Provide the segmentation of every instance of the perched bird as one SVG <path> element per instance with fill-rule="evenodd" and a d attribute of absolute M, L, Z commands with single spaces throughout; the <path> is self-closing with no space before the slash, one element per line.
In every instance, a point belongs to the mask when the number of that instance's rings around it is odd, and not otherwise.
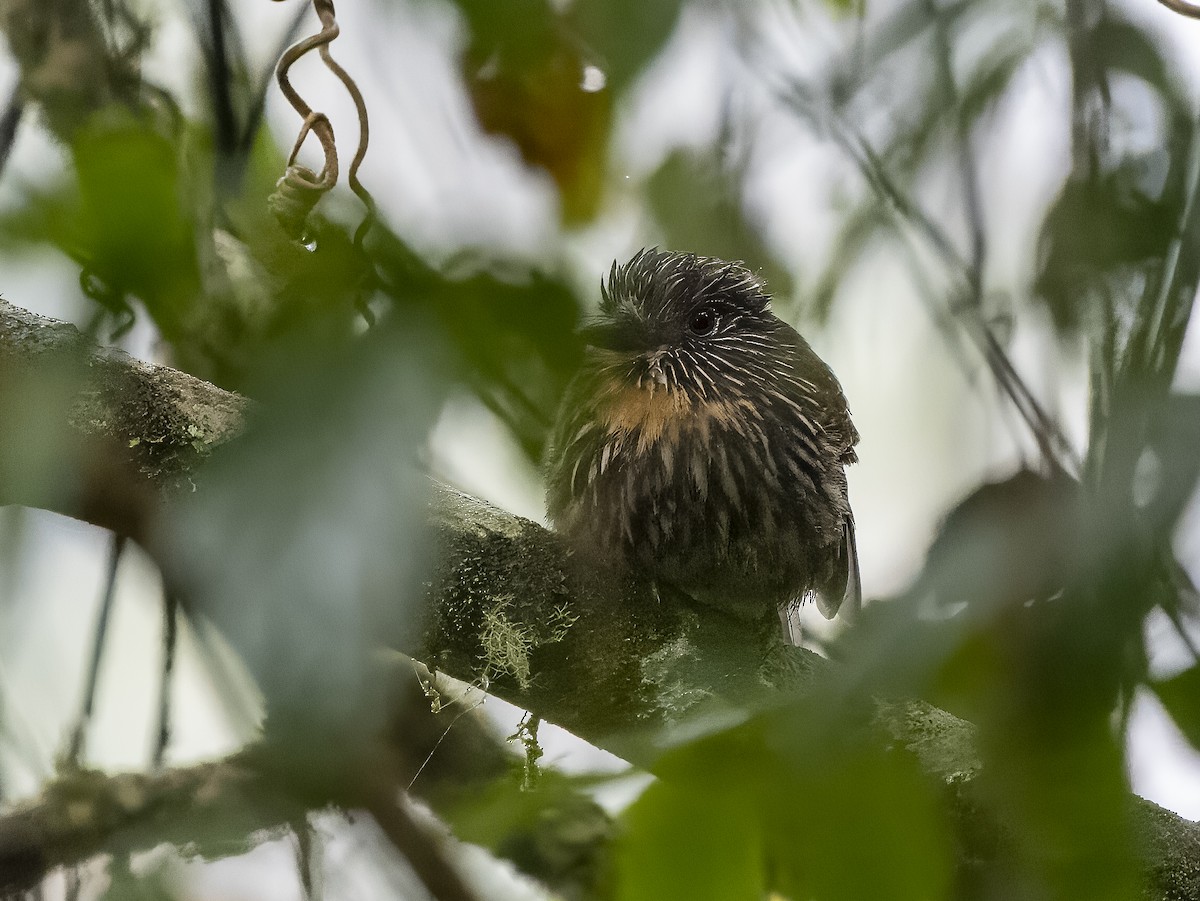
<path fill-rule="evenodd" d="M 848 503 L 845 467 L 855 461 L 858 436 L 837 378 L 799 334 L 773 314 L 762 281 L 740 264 L 652 248 L 613 268 L 601 290 L 600 314 L 583 332 L 587 345 L 583 365 L 566 391 L 548 454 L 547 503 L 549 518 L 580 555 L 632 571 L 743 618 L 765 617 L 778 610 L 787 629 L 798 604 L 812 595 L 828 618 L 844 605 L 857 610 L 861 597 L 853 517 Z"/>

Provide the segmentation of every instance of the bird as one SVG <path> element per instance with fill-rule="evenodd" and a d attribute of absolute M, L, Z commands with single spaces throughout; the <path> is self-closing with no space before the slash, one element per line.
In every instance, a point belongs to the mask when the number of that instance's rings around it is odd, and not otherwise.
<path fill-rule="evenodd" d="M 550 438 L 546 470 L 546 505 L 549 522 L 583 558 L 639 576 L 742 619 L 780 618 L 786 638 L 799 645 L 797 610 L 802 602 L 813 598 L 826 618 L 861 607 L 861 585 L 853 515 L 849 504 L 846 467 L 855 462 L 858 437 L 843 390 L 831 369 L 794 328 L 775 315 L 763 280 L 741 263 L 648 247 L 621 266 L 615 263 L 601 284 L 599 313 L 580 329 L 585 345 L 582 363 L 567 386 Z"/>

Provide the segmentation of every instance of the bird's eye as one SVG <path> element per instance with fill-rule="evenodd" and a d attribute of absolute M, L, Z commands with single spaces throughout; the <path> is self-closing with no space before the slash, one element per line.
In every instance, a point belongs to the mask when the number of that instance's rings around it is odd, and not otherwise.
<path fill-rule="evenodd" d="M 710 334 L 715 330 L 717 323 L 717 317 L 712 310 L 706 308 L 697 311 L 693 313 L 688 323 L 688 329 L 694 334 L 700 336 L 706 336 Z"/>

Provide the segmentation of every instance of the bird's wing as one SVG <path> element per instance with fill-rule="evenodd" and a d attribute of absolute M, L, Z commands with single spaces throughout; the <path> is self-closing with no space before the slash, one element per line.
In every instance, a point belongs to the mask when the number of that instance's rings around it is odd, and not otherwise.
<path fill-rule="evenodd" d="M 843 535 L 839 550 L 839 559 L 834 578 L 828 583 L 819 587 L 816 593 L 816 601 L 819 610 L 827 619 L 831 619 L 841 610 L 846 618 L 853 619 L 862 608 L 862 593 L 853 515 L 847 515 L 843 527 Z"/>

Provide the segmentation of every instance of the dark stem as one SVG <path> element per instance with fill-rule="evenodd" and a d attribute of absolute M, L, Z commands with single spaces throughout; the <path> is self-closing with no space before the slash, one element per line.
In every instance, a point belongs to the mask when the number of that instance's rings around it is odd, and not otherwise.
<path fill-rule="evenodd" d="M 1050 470 L 1070 473 L 1078 471 L 1079 465 L 1075 452 L 1058 424 L 1045 410 L 1021 377 L 983 318 L 979 305 L 973 302 L 974 269 L 942 228 L 892 178 L 880 156 L 862 134 L 844 120 L 818 111 L 804 89 L 796 89 L 783 98 L 795 111 L 829 126 L 829 135 L 850 157 L 881 201 L 898 217 L 929 243 L 962 285 L 967 302 L 950 302 L 948 311 L 983 356 L 994 378 L 1027 424 Z M 943 316 L 943 311 L 934 309 L 934 317 Z M 932 304 L 932 298 L 922 298 Z"/>
<path fill-rule="evenodd" d="M 405 858 L 433 898 L 443 901 L 476 901 L 477 896 L 470 890 L 435 839 L 414 820 L 400 799 L 389 792 L 379 792 L 367 808 L 382 831 Z"/>
<path fill-rule="evenodd" d="M 322 869 L 323 862 L 320 838 L 310 820 L 306 818 L 292 823 L 292 830 L 295 842 L 297 868 L 304 894 L 305 901 L 319 901 L 323 896 Z"/>
<path fill-rule="evenodd" d="M 164 605 L 163 662 L 159 701 L 159 713 L 157 737 L 151 763 L 155 769 L 161 768 L 171 733 L 171 691 L 173 680 L 175 657 L 178 640 L 178 598 L 168 589 L 164 589 L 163 599 Z"/>
<path fill-rule="evenodd" d="M 926 0 L 925 6 L 934 25 L 933 29 L 937 52 L 939 83 L 946 93 L 948 104 L 954 111 L 959 141 L 959 163 L 970 237 L 971 250 L 968 271 L 972 303 L 981 305 L 983 297 L 983 275 L 986 258 L 986 240 L 976 164 L 968 123 L 961 108 L 961 97 L 953 70 L 951 41 L 943 14 L 936 0 Z"/>
<path fill-rule="evenodd" d="M 1103 19 L 1106 14 L 1105 3 L 1092 0 L 1066 0 L 1067 36 L 1072 78 L 1072 178 L 1090 181 L 1098 177 L 1101 153 L 1107 147 L 1109 94 L 1106 74 L 1103 61 L 1094 44 L 1092 21 Z"/>
<path fill-rule="evenodd" d="M 1158 0 L 1162 5 L 1174 12 L 1186 17 L 1200 19 L 1200 7 L 1184 0 Z"/>
<path fill-rule="evenodd" d="M 274 53 L 269 57 L 271 61 L 255 81 L 253 96 L 242 133 L 239 137 L 239 149 L 244 157 L 250 150 L 263 120 L 267 93 L 273 85 L 275 63 L 293 42 L 310 10 L 308 4 L 300 4 L 293 18 L 278 44 Z"/>
<path fill-rule="evenodd" d="M 66 874 L 65 901 L 78 901 L 82 885 L 82 873 L 80 867 L 76 866 L 69 869 Z"/>
<path fill-rule="evenodd" d="M 20 83 L 18 78 L 18 83 L 14 86 L 3 112 L 0 116 L 0 175 L 6 167 L 25 108 L 25 101 Z"/>
<path fill-rule="evenodd" d="M 215 131 L 216 159 L 215 177 L 218 188 L 234 188 L 236 175 L 233 171 L 233 156 L 238 144 L 238 129 L 230 84 L 231 74 L 226 43 L 226 28 L 228 13 L 224 0 L 208 0 L 208 19 L 211 43 L 207 67 L 212 95 Z"/>
<path fill-rule="evenodd" d="M 67 754 L 68 762 L 77 765 L 83 752 L 87 732 L 93 713 L 99 673 L 105 640 L 114 600 L 118 568 L 126 543 L 125 536 L 115 533 L 111 536 L 108 564 L 100 608 L 94 632 L 92 650 L 82 704 L 72 735 Z"/>

